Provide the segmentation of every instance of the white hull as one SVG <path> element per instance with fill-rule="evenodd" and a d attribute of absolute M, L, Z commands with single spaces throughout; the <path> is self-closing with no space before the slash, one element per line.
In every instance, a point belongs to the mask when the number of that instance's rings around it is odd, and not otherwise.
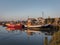
<path fill-rule="evenodd" d="M 35 27 L 33 28 L 37 27 L 40 27 L 45 26 L 45 27 L 49 25 L 50 24 L 46 24 L 44 25 L 30 25 L 32 26 L 25 25 L 25 27 L 33 27 L 31 28 Z"/>
<path fill-rule="evenodd" d="M 41 27 L 43 25 L 33 25 L 29 26 L 25 25 L 25 27 Z"/>

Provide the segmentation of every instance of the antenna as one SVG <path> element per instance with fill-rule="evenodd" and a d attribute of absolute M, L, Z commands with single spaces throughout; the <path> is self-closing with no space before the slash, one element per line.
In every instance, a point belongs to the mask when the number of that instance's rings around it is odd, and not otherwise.
<path fill-rule="evenodd" d="M 29 16 L 28 17 L 29 19 Z"/>
<path fill-rule="evenodd" d="M 44 17 L 44 12 L 42 10 L 42 17 Z"/>
<path fill-rule="evenodd" d="M 28 18 L 29 20 L 29 15 Z"/>

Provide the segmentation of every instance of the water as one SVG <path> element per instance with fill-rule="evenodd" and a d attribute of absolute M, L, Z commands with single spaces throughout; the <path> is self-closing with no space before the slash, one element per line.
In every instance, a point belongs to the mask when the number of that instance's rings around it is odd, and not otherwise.
<path fill-rule="evenodd" d="M 44 33 L 37 31 L 38 32 L 32 31 L 34 32 L 29 32 L 26 30 L 22 31 L 18 30 L 16 31 L 10 31 L 6 30 L 6 27 L 4 27 L 0 26 L 0 45 L 44 45 L 44 39 L 46 35 Z M 51 36 L 48 35 L 47 38 L 48 36 L 48 41 L 50 41 L 51 37 Z"/>

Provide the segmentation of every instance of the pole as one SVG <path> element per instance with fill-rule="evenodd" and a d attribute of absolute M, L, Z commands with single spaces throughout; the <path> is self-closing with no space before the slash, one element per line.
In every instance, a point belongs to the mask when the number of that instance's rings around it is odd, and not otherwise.
<path fill-rule="evenodd" d="M 42 10 L 42 17 L 44 17 L 44 12 Z"/>
<path fill-rule="evenodd" d="M 44 45 L 48 45 L 48 38 L 46 36 L 44 40 Z"/>

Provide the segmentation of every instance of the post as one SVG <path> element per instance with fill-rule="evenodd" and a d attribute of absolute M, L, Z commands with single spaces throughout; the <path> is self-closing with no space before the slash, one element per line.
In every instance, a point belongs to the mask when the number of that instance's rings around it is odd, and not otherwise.
<path fill-rule="evenodd" d="M 48 45 L 48 38 L 46 36 L 44 40 L 44 45 Z"/>
<path fill-rule="evenodd" d="M 42 18 L 44 18 L 44 12 L 42 10 Z"/>

